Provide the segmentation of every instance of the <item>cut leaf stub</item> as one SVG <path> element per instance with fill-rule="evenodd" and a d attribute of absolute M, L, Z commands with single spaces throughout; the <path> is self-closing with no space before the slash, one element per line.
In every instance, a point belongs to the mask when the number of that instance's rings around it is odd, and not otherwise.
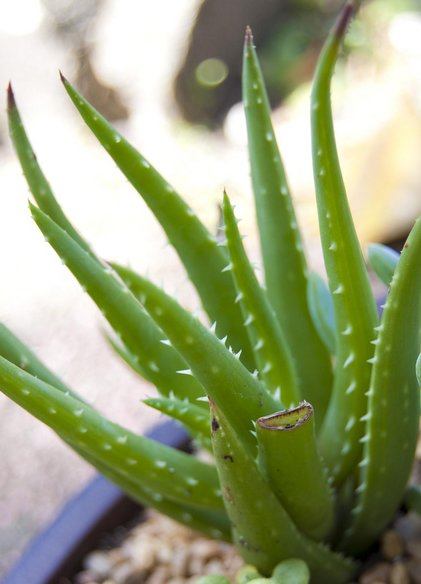
<path fill-rule="evenodd" d="M 257 424 L 263 429 L 268 430 L 273 430 L 284 431 L 293 430 L 306 423 L 313 415 L 313 406 L 307 402 L 302 402 L 299 406 L 291 409 L 279 412 L 262 417 L 257 420 Z"/>
<path fill-rule="evenodd" d="M 328 475 L 319 453 L 315 431 L 313 407 L 307 402 L 302 402 L 299 406 L 257 419 L 256 427 L 259 456 L 259 468 L 266 477 L 278 498 L 303 533 L 316 540 L 322 540 L 329 536 L 333 528 L 335 515 L 334 502 L 334 495 L 329 483 Z"/>

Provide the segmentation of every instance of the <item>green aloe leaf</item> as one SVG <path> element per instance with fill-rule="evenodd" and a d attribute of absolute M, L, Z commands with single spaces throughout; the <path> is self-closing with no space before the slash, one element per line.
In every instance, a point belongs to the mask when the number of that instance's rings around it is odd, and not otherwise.
<path fill-rule="evenodd" d="M 47 215 L 80 246 L 79 252 L 83 250 L 89 253 L 93 260 L 97 261 L 99 265 L 98 271 L 105 269 L 107 271 L 107 266 L 95 256 L 89 245 L 76 230 L 67 218 L 56 200 L 49 184 L 44 175 L 25 131 L 14 97 L 11 87 L 9 87 L 8 96 L 8 109 L 10 133 L 23 170 L 30 189 L 40 209 Z M 157 371 L 150 371 L 157 368 L 157 364 L 153 356 L 145 361 L 146 354 L 143 350 L 143 343 L 137 343 L 136 350 L 131 351 L 126 347 L 113 341 L 112 345 L 133 368 L 144 377 L 156 384 L 164 394 L 167 390 L 168 382 L 159 375 Z M 143 328 L 144 338 L 147 343 L 152 331 L 156 338 L 157 353 L 166 351 L 159 351 L 159 341 L 162 337 L 153 322 L 145 315 L 143 319 L 145 326 L 139 329 L 139 333 Z M 175 370 L 180 368 L 181 360 L 179 362 Z M 189 380 L 186 385 L 192 384 Z M 127 292 L 122 288 L 123 293 Z"/>
<path fill-rule="evenodd" d="M 253 565 L 263 574 L 270 574 L 279 561 L 297 557 L 308 563 L 314 584 L 336 584 L 349 582 L 356 566 L 350 561 L 330 551 L 326 547 L 307 538 L 300 533 L 258 469 L 255 460 L 247 451 L 219 409 L 211 401 L 212 425 L 212 439 L 216 463 L 227 513 L 232 523 L 233 539 L 245 561 Z"/>
<path fill-rule="evenodd" d="M 394 250 L 382 244 L 372 244 L 368 246 L 368 255 L 371 266 L 379 278 L 386 286 L 390 286 L 393 276 L 395 270 L 399 260 L 400 254 Z"/>
<path fill-rule="evenodd" d="M 139 359 L 129 351 L 127 347 L 115 337 L 115 335 L 110 334 L 106 331 L 103 332 L 104 337 L 110 346 L 123 361 L 136 373 L 142 377 L 146 379 L 148 378 L 148 373 L 140 364 Z"/>
<path fill-rule="evenodd" d="M 287 407 L 298 404 L 300 397 L 296 374 L 290 351 L 272 308 L 254 273 L 243 246 L 232 206 L 226 193 L 224 197 L 223 209 L 228 250 L 230 255 L 230 267 L 236 284 L 237 294 L 251 342 L 254 349 L 255 357 L 261 378 L 270 391 Z"/>
<path fill-rule="evenodd" d="M 82 399 L 72 390 L 58 377 L 46 367 L 32 351 L 3 324 L 0 322 L 0 356 L 34 376 L 37 377 L 61 391 L 77 399 Z"/>
<path fill-rule="evenodd" d="M 341 42 L 355 7 L 354 2 L 347 2 L 322 51 L 316 71 L 312 94 L 312 133 L 313 163 L 322 246 L 328 278 L 333 300 L 335 316 L 337 353 L 333 394 L 320 436 L 322 455 L 337 484 L 341 483 L 354 468 L 360 457 L 362 447 L 360 440 L 364 433 L 364 424 L 360 419 L 367 409 L 367 392 L 370 380 L 373 347 L 371 343 L 375 335 L 374 329 L 378 321 L 376 305 L 370 286 L 367 272 L 351 216 L 340 169 L 334 133 L 330 95 L 331 81 Z"/>
<path fill-rule="evenodd" d="M 257 419 L 256 428 L 259 450 L 259 467 L 269 482 L 274 492 L 300 531 L 314 540 L 324 540 L 331 534 L 335 519 L 335 502 L 333 492 L 329 485 L 328 476 L 317 448 L 315 431 L 313 407 L 308 403 L 304 402 L 297 407 Z"/>
<path fill-rule="evenodd" d="M 209 450 L 211 449 L 210 436 L 210 417 L 209 412 L 196 405 L 190 403 L 184 400 L 179 400 L 174 397 L 166 398 L 162 396 L 157 398 L 148 398 L 143 401 L 145 404 L 165 414 L 182 423 L 192 436 L 198 440 L 201 445 Z"/>
<path fill-rule="evenodd" d="M 99 415 L 93 408 L 41 381 L 0 357 L 0 390 L 19 405 L 50 427 L 64 439 L 82 449 L 103 464 L 126 474 L 143 488 L 149 489 L 179 503 L 219 510 L 223 508 L 217 477 L 214 467 L 201 462 L 194 457 L 144 437 L 140 437 Z"/>
<path fill-rule="evenodd" d="M 265 273 L 265 281 L 269 300 L 278 318 L 295 363 L 302 396 L 312 402 L 319 422 L 323 419 L 329 400 L 332 384 L 331 362 L 328 353 L 319 338 L 312 321 L 307 302 L 307 268 L 300 235 L 281 158 L 270 118 L 270 108 L 263 79 L 250 30 L 246 34 L 243 67 L 243 97 L 247 126 L 252 179 Z"/>
<path fill-rule="evenodd" d="M 118 273 L 137 297 L 141 299 L 149 313 L 158 325 L 165 333 L 172 345 L 187 362 L 189 369 L 181 372 L 187 378 L 192 375 L 200 382 L 210 399 L 214 400 L 227 414 L 231 423 L 247 446 L 256 452 L 256 441 L 252 433 L 254 428 L 251 422 L 261 416 L 279 410 L 280 404 L 267 390 L 244 366 L 236 355 L 225 346 L 226 339 L 220 340 L 197 319 L 163 291 L 148 280 L 126 268 L 118 267 Z"/>
<path fill-rule="evenodd" d="M 121 469 L 104 464 L 81 447 L 68 442 L 69 446 L 75 450 L 78 454 L 93 466 L 104 476 L 123 490 L 132 498 L 141 504 L 155 509 L 159 512 L 195 530 L 214 538 L 230 541 L 230 526 L 227 516 L 223 511 L 209 510 L 199 508 L 185 504 L 178 503 L 164 497 L 157 491 L 140 486 L 138 482 L 132 480 L 129 473 Z"/>
<path fill-rule="evenodd" d="M 138 361 L 147 379 L 154 383 L 162 394 L 168 395 L 171 390 L 179 397 L 194 400 L 204 393 L 201 386 L 193 377 L 189 379 L 181 379 L 177 372 L 187 366 L 179 354 L 171 347 L 161 344 L 165 336 L 129 291 L 115 275 L 110 267 L 102 264 L 83 249 L 64 231 L 39 209 L 30 205 L 32 215 L 39 228 L 60 257 L 100 309 L 116 333 L 130 352 Z"/>
<path fill-rule="evenodd" d="M 421 303 L 421 219 L 418 219 L 406 243 L 393 278 L 381 321 L 373 363 L 373 369 L 368 398 L 368 410 L 364 418 L 366 426 L 363 442 L 364 446 L 363 456 L 360 465 L 360 483 L 357 491 L 358 495 L 351 519 L 351 523 L 344 537 L 342 548 L 359 554 L 372 543 L 392 519 L 402 501 L 413 463 L 418 434 L 420 399 L 415 367 L 420 345 Z"/>
<path fill-rule="evenodd" d="M 240 309 L 234 304 L 235 288 L 230 274 L 222 271 L 227 263 L 226 255 L 213 237 L 186 203 L 140 153 L 131 145 L 78 93 L 62 75 L 64 87 L 85 122 L 108 153 L 154 214 L 166 233 L 170 242 L 177 252 L 198 292 L 205 310 L 212 321 L 217 321 L 218 335 L 229 335 L 230 343 L 236 350 L 243 350 L 243 358 L 249 369 L 254 367 L 251 348 L 246 334 L 243 329 Z"/>
<path fill-rule="evenodd" d="M 313 272 L 309 274 L 308 283 L 308 304 L 313 321 L 320 337 L 328 350 L 332 355 L 336 355 L 336 338 L 334 310 L 332 296 L 327 285 L 319 275 Z"/>
<path fill-rule="evenodd" d="M 74 228 L 67 218 L 54 196 L 52 189 L 43 172 L 39 164 L 35 153 L 29 140 L 21 119 L 16 103 L 11 85 L 8 86 L 8 110 L 9 132 L 17 155 L 26 180 L 32 194 L 39 208 L 74 239 L 82 248 L 91 253 L 89 245 L 79 234 Z"/>

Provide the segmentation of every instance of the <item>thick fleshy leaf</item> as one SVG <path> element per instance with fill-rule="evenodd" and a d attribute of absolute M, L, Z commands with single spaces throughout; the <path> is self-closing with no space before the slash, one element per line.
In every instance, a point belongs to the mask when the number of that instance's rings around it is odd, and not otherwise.
<path fill-rule="evenodd" d="M 138 362 L 146 377 L 166 396 L 171 390 L 179 397 L 193 400 L 204 394 L 200 385 L 193 377 L 182 380 L 176 372 L 186 367 L 185 362 L 172 347 L 161 344 L 166 337 L 130 292 L 115 275 L 111 267 L 102 264 L 94 258 L 38 208 L 31 206 L 31 212 L 38 226 L 50 244 L 97 305 L 116 333 Z"/>
<path fill-rule="evenodd" d="M 43 172 L 38 162 L 36 155 L 28 138 L 19 113 L 14 96 L 11 85 L 8 86 L 8 110 L 9 130 L 12 141 L 26 180 L 30 190 L 39 208 L 64 230 L 84 249 L 90 253 L 91 251 L 88 243 L 82 238 L 69 221 L 55 198 L 52 189 Z"/>
<path fill-rule="evenodd" d="M 59 390 L 77 399 L 82 399 L 40 361 L 38 357 L 3 324 L 0 323 L 0 356 L 34 376 L 53 386 Z"/>
<path fill-rule="evenodd" d="M 256 567 L 262 574 L 269 575 L 280 561 L 292 558 L 300 558 L 308 564 L 314 584 L 336 584 L 349 582 L 355 569 L 352 562 L 330 551 L 326 547 L 311 540 L 300 533 L 258 469 L 255 460 L 246 450 L 219 409 L 211 402 L 212 424 L 212 439 L 216 463 L 227 513 L 232 523 L 233 539 L 245 561 Z"/>
<path fill-rule="evenodd" d="M 108 153 L 154 214 L 165 231 L 170 242 L 177 252 L 198 292 L 204 308 L 211 320 L 217 322 L 218 335 L 228 335 L 230 344 L 238 351 L 242 349 L 244 361 L 250 369 L 254 366 L 251 349 L 246 333 L 243 328 L 240 309 L 234 304 L 235 288 L 230 274 L 222 271 L 227 263 L 226 254 L 213 237 L 186 203 L 140 153 L 119 134 L 72 86 L 67 80 L 62 77 L 65 89 L 85 122 Z"/>
<path fill-rule="evenodd" d="M 333 492 L 329 485 L 328 476 L 317 447 L 314 422 L 314 414 L 312 406 L 308 402 L 304 402 L 297 407 L 260 418 L 256 423 L 256 429 L 259 448 L 259 467 L 269 482 L 274 492 L 300 531 L 314 540 L 325 540 L 331 534 L 335 519 L 335 502 Z"/>
<path fill-rule="evenodd" d="M 194 457 L 144 437 L 139 436 L 109 421 L 96 412 L 93 408 L 41 381 L 0 357 L 0 390 L 6 395 L 30 413 L 49 426 L 65 440 L 83 450 L 103 464 L 130 477 L 132 481 L 169 499 L 180 503 L 207 508 L 223 509 L 217 477 L 214 467 L 201 462 Z"/>
<path fill-rule="evenodd" d="M 308 304 L 313 321 L 320 337 L 331 354 L 335 356 L 336 350 L 336 343 L 335 320 L 332 296 L 328 288 L 323 279 L 317 274 L 313 272 L 309 274 L 308 283 Z"/>
<path fill-rule="evenodd" d="M 188 402 L 184 400 L 179 400 L 174 397 L 167 398 L 163 397 L 157 398 L 148 398 L 143 400 L 145 404 L 161 412 L 182 423 L 192 436 L 204 447 L 211 450 L 210 435 L 210 418 L 209 411 L 203 409 L 197 405 Z"/>
<path fill-rule="evenodd" d="M 250 30 L 246 34 L 243 67 L 243 97 L 247 126 L 252 179 L 265 273 L 265 281 L 269 300 L 278 318 L 294 360 L 302 397 L 311 402 L 315 408 L 317 419 L 322 420 L 328 404 L 332 386 L 332 375 L 329 355 L 319 337 L 312 321 L 307 302 L 307 268 L 300 235 L 281 158 L 270 118 L 270 108 L 263 79 Z"/>
<path fill-rule="evenodd" d="M 140 486 L 138 482 L 132 480 L 129 473 L 113 466 L 108 466 L 90 454 L 82 447 L 73 445 L 68 441 L 69 446 L 107 478 L 118 486 L 133 499 L 145 506 L 153 508 L 159 512 L 191 528 L 214 538 L 230 541 L 230 525 L 227 516 L 223 511 L 209 510 L 199 508 L 185 504 L 177 503 L 163 497 L 159 492 Z"/>
<path fill-rule="evenodd" d="M 371 289 L 365 264 L 352 220 L 340 169 L 334 133 L 330 95 L 331 81 L 340 46 L 349 21 L 355 9 L 355 2 L 347 2 L 322 51 L 316 71 L 312 94 L 312 131 L 313 165 L 321 239 L 327 274 L 334 304 L 337 352 L 333 393 L 320 435 L 322 455 L 337 484 L 341 483 L 357 464 L 362 450 L 360 440 L 364 433 L 364 424 L 360 420 L 367 408 L 367 391 L 369 387 L 373 349 L 371 342 L 375 336 L 374 329 L 378 321 L 376 305 Z"/>
<path fill-rule="evenodd" d="M 244 249 L 241 239 L 233 209 L 225 193 L 223 207 L 225 226 L 225 232 L 230 259 L 229 267 L 233 275 L 237 290 L 237 297 L 242 310 L 245 324 L 253 347 L 260 376 L 269 390 L 287 407 L 298 404 L 300 397 L 296 374 L 291 354 L 285 338 L 264 290 L 260 286 Z"/>
<path fill-rule="evenodd" d="M 344 537 L 342 548 L 354 553 L 360 553 L 372 544 L 394 516 L 402 501 L 413 463 L 417 443 L 420 407 L 419 385 L 416 378 L 415 367 L 421 340 L 421 221 L 419 218 L 405 245 L 391 284 L 390 290 L 381 320 L 373 364 L 373 370 L 368 397 L 368 410 L 364 418 L 366 431 L 362 441 L 364 446 L 363 456 L 360 465 L 360 482 L 355 506 L 351 518 L 351 524 Z"/>
<path fill-rule="evenodd" d="M 183 357 L 190 368 L 180 372 L 187 378 L 192 375 L 200 382 L 210 399 L 214 400 L 226 414 L 230 422 L 246 445 L 254 452 L 256 451 L 256 441 L 252 433 L 254 428 L 252 422 L 263 415 L 271 413 L 280 409 L 280 403 L 268 391 L 244 366 L 236 355 L 225 347 L 224 340 L 220 340 L 197 319 L 163 291 L 148 280 L 126 268 L 116 266 L 119 274 L 131 289 L 137 298 L 141 299 L 145 307 L 158 325 L 165 333 L 173 346 Z"/>
<path fill-rule="evenodd" d="M 114 335 L 110 334 L 106 331 L 103 332 L 104 337 L 110 346 L 123 361 L 135 372 L 142 377 L 146 379 L 148 378 L 148 373 L 140 364 L 139 359 L 129 351 L 125 345 L 118 339 Z"/>
<path fill-rule="evenodd" d="M 393 276 L 395 270 L 399 260 L 400 254 L 394 250 L 382 244 L 372 244 L 368 246 L 368 255 L 371 266 L 379 278 L 386 286 L 390 286 Z"/>

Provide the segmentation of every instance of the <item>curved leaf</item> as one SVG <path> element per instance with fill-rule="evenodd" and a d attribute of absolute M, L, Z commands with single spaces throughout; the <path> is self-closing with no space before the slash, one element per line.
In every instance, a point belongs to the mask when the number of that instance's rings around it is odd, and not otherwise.
<path fill-rule="evenodd" d="M 393 276 L 395 270 L 399 260 L 400 254 L 394 250 L 382 244 L 372 244 L 368 246 L 368 255 L 371 266 L 379 278 L 386 286 L 390 286 Z"/>
<path fill-rule="evenodd" d="M 343 539 L 342 548 L 354 553 L 360 553 L 374 541 L 394 516 L 402 501 L 413 463 L 417 441 L 420 405 L 419 388 L 415 372 L 415 364 L 419 352 L 421 328 L 421 220 L 419 218 L 406 243 L 394 276 L 382 318 L 373 361 L 373 370 L 368 397 L 368 410 L 364 420 L 366 424 L 366 432 L 362 441 L 364 446 L 363 457 L 360 463 L 360 483 L 357 490 L 358 494 L 349 527 Z"/>
<path fill-rule="evenodd" d="M 336 24 L 330 33 L 318 62 L 312 92 L 312 133 L 313 165 L 322 245 L 329 285 L 332 294 L 335 314 L 337 355 L 333 393 L 320 435 L 322 455 L 336 483 L 340 484 L 353 469 L 359 460 L 362 448 L 360 441 L 364 433 L 364 424 L 360 420 L 367 408 L 367 392 L 370 380 L 373 347 L 371 343 L 375 336 L 374 329 L 378 322 L 377 311 L 366 268 L 354 227 L 341 174 L 334 134 L 330 96 L 331 80 L 340 46 L 348 23 L 355 9 L 355 2 L 347 2 Z"/>
<path fill-rule="evenodd" d="M 332 355 L 336 355 L 336 337 L 334 312 L 332 296 L 327 286 L 322 278 L 317 273 L 309 273 L 307 295 L 308 293 L 308 303 L 313 322 L 317 330 L 319 335 L 326 347 Z"/>
<path fill-rule="evenodd" d="M 144 437 L 139 436 L 100 416 L 93 408 L 39 380 L 0 357 L 0 390 L 6 395 L 30 413 L 49 426 L 63 438 L 94 457 L 101 463 L 119 472 L 141 486 L 179 503 L 208 508 L 223 509 L 217 477 L 214 467 L 201 462 L 194 457 Z"/>

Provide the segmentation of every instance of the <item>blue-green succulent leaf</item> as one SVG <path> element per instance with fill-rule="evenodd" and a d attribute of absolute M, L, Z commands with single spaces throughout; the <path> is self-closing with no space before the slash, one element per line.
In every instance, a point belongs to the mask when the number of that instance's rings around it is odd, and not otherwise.
<path fill-rule="evenodd" d="M 332 296 L 324 280 L 317 274 L 313 272 L 309 274 L 308 281 L 308 303 L 313 322 L 320 337 L 329 351 L 332 355 L 336 355 L 336 338 L 334 310 Z"/>
<path fill-rule="evenodd" d="M 372 244 L 368 246 L 368 257 L 371 266 L 379 278 L 386 286 L 390 286 L 393 276 L 395 270 L 399 260 L 400 254 L 394 250 L 382 244 Z"/>

